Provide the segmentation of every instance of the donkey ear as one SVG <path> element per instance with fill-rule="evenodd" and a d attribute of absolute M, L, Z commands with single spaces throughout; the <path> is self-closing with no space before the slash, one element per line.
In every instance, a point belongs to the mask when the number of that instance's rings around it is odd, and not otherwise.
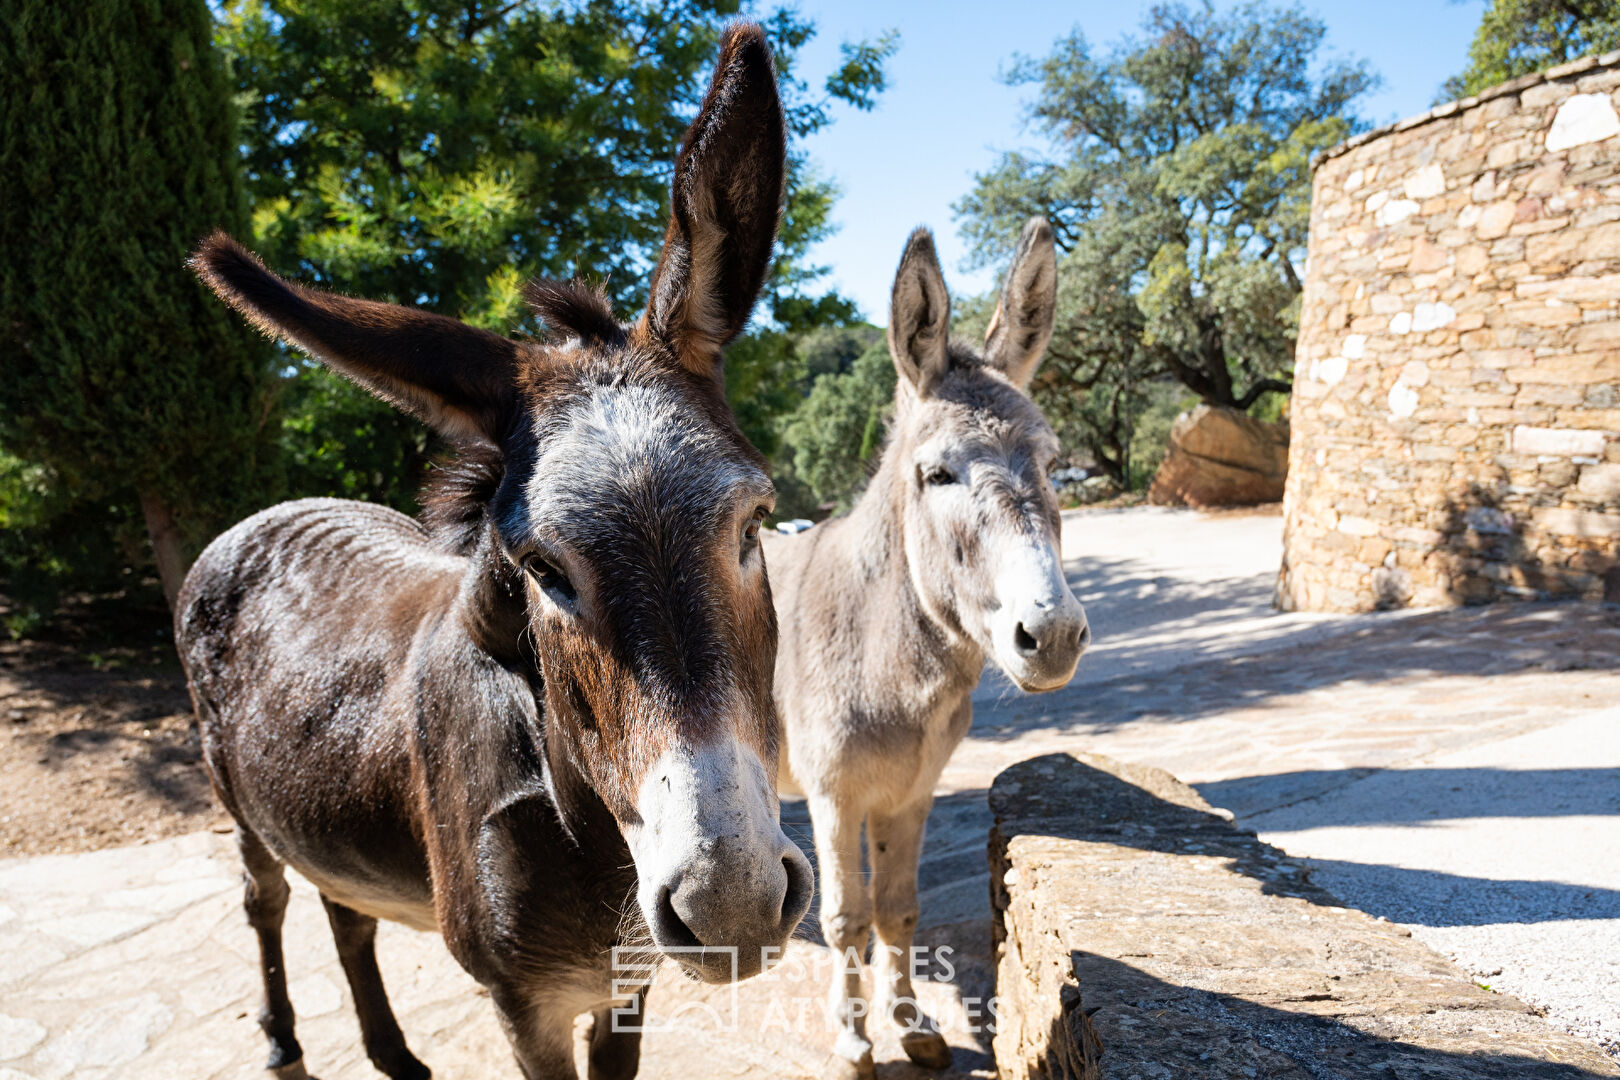
<path fill-rule="evenodd" d="M 918 228 L 910 235 L 892 287 L 890 319 L 887 335 L 890 352 L 899 375 L 914 387 L 919 396 L 927 396 L 948 368 L 948 336 L 950 316 L 950 299 L 939 264 L 931 232 L 925 228 Z"/>
<path fill-rule="evenodd" d="M 498 443 L 502 419 L 513 396 L 517 348 L 511 340 L 446 317 L 402 306 L 339 296 L 288 282 L 271 273 L 258 259 L 221 231 L 204 240 L 190 259 L 191 268 L 222 299 L 264 333 L 302 349 L 382 399 L 454 439 L 476 436 Z"/>
<path fill-rule="evenodd" d="M 736 23 L 726 29 L 716 70 L 698 115 L 687 133 L 675 166 L 671 218 L 660 260 L 654 272 L 644 324 L 672 347 L 683 365 L 702 375 L 715 375 L 719 369 L 722 348 L 745 327 L 769 267 L 783 195 L 786 143 L 773 59 L 762 28 L 754 23 Z"/>
<path fill-rule="evenodd" d="M 1056 291 L 1056 266 L 1053 231 L 1045 218 L 1033 217 L 1024 227 L 996 309 L 986 334 L 985 353 L 988 363 L 1004 372 L 1016 386 L 1027 388 L 1052 337 L 1055 319 Z"/>

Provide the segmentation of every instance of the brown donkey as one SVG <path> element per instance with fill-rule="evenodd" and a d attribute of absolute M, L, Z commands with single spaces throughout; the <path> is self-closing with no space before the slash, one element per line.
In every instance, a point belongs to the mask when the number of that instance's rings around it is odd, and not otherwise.
<path fill-rule="evenodd" d="M 251 320 L 470 448 L 433 495 L 423 524 L 379 506 L 332 500 L 288 502 L 245 521 L 215 541 L 192 568 L 178 601 L 177 634 L 215 790 L 234 818 L 246 873 L 245 907 L 261 948 L 271 1069 L 279 1079 L 306 1076 L 288 997 L 280 937 L 290 864 L 321 890 L 372 1062 L 395 1080 L 430 1075 L 406 1047 L 380 982 L 373 946 L 378 917 L 440 932 L 453 955 L 489 992 L 526 1078 L 573 1077 L 572 1022 L 591 1012 L 590 1076 L 631 1077 L 638 1067 L 639 1034 L 615 1022 L 611 948 L 624 943 L 673 960 L 710 982 L 754 973 L 800 922 L 813 890 L 808 863 L 778 826 L 776 722 L 770 693 L 776 629 L 757 531 L 773 500 L 765 463 L 741 435 L 722 396 L 720 348 L 745 326 L 770 261 L 783 185 L 784 131 L 771 54 L 757 25 L 728 29 L 711 87 L 675 164 L 671 222 L 646 311 L 633 326 L 620 325 L 603 296 L 578 285 L 536 282 L 528 294 L 556 336 L 549 343 L 520 343 L 425 312 L 318 292 L 279 280 L 227 237 L 209 239 L 193 262 L 214 291 Z"/>
<path fill-rule="evenodd" d="M 948 1046 L 912 997 L 910 952 L 918 916 L 916 885 L 923 830 L 940 772 L 971 724 L 971 694 L 990 658 L 1023 690 L 1046 691 L 1067 684 L 1090 637 L 1084 613 L 1065 582 L 1058 550 L 1060 519 L 1046 470 L 1059 444 L 1026 390 L 1052 334 L 1056 293 L 1053 237 L 1046 220 L 1034 219 L 1025 227 L 982 352 L 948 336 L 950 303 L 930 234 L 921 228 L 911 236 L 895 278 L 887 340 L 899 376 L 889 440 L 866 492 L 848 515 L 768 546 L 781 630 L 775 690 L 785 733 L 785 765 L 809 798 L 821 878 L 821 924 L 826 941 L 846 962 L 833 981 L 831 1008 L 844 1073 L 869 1078 L 875 1069 L 865 1031 L 859 958 L 875 925 L 879 999 L 903 1029 L 902 1047 L 915 1062 L 936 1068 L 950 1063 Z M 862 876 L 862 825 L 872 870 L 870 882 Z"/>

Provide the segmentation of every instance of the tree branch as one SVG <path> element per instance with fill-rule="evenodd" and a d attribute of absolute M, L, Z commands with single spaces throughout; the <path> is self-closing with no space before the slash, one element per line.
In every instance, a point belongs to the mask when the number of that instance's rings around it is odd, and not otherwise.
<path fill-rule="evenodd" d="M 1273 378 L 1264 378 L 1252 385 L 1246 393 L 1233 402 L 1233 407 L 1241 411 L 1245 411 L 1262 395 L 1269 392 L 1286 393 L 1291 392 L 1292 385 L 1291 380 L 1284 380 Z"/>

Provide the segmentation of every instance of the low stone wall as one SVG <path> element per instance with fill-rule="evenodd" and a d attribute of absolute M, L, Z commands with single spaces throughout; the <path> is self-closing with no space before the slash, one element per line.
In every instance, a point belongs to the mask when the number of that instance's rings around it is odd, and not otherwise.
<path fill-rule="evenodd" d="M 1330 152 L 1315 172 L 1310 239 L 1291 412 L 1293 435 L 1286 502 L 1286 542 L 1278 601 L 1283 608 L 1339 611 L 1564 596 L 1620 598 L 1620 319 L 1620 52 L 1551 69 L 1356 139 Z"/>
<path fill-rule="evenodd" d="M 1481 988 L 1402 928 L 1346 908 L 1310 883 L 1304 867 L 1234 826 L 1192 790 L 1161 770 L 1129 766 L 1097 756 L 1053 754 L 1021 763 L 999 774 L 989 794 L 995 822 L 990 841 L 999 1005 L 994 1057 L 1002 1080 L 1123 1080 L 1154 1077 L 1223 1080 L 1389 1077 L 1461 1080 L 1504 1078 L 1584 1080 L 1620 1076 L 1620 1067 L 1596 1049 L 1552 1028 L 1522 1002 Z"/>

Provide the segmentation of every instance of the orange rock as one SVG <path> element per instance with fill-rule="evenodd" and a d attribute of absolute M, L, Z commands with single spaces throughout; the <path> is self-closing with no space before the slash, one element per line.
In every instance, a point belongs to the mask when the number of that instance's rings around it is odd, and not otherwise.
<path fill-rule="evenodd" d="M 1266 423 L 1227 407 L 1202 404 L 1178 417 L 1172 428 L 1169 450 L 1149 489 L 1149 502 L 1161 505 L 1185 505 L 1197 508 L 1258 504 L 1282 499 L 1287 470 L 1289 430 L 1287 423 Z"/>

